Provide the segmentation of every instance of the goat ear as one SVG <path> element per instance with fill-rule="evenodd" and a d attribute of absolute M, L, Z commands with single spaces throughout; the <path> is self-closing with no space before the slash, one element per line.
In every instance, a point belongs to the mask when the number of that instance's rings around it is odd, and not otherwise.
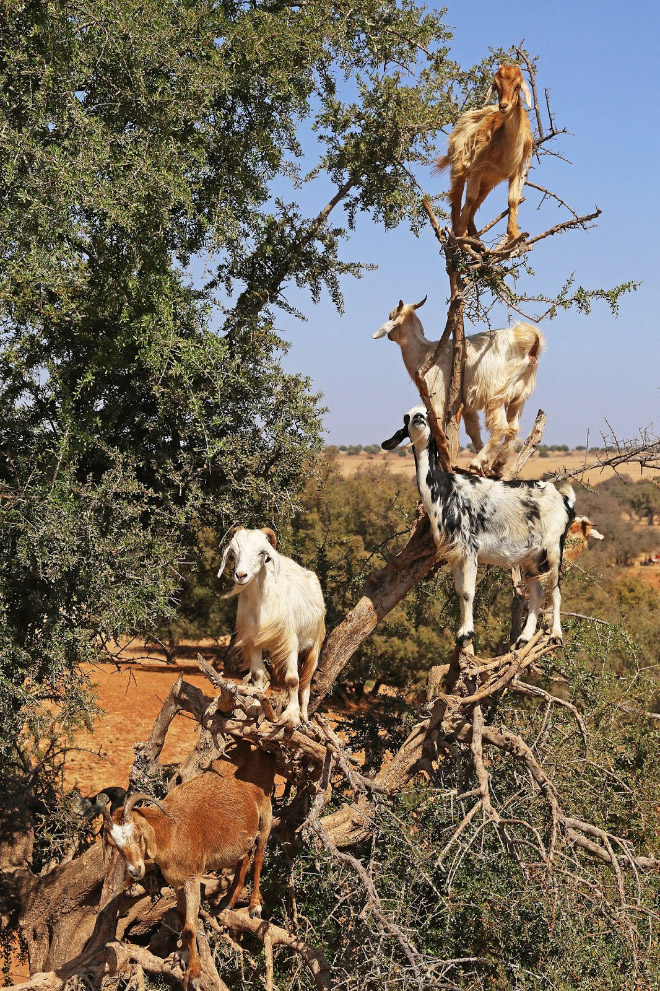
<path fill-rule="evenodd" d="M 413 309 L 417 309 L 423 306 L 427 300 L 428 296 L 429 295 L 425 295 L 425 297 L 419 302 L 413 305 Z"/>
<path fill-rule="evenodd" d="M 406 425 L 400 429 L 390 438 L 381 443 L 381 447 L 386 450 L 392 450 L 399 446 L 405 438 L 409 438 L 408 425 L 406 422 Z"/>
<path fill-rule="evenodd" d="M 277 554 L 272 555 L 273 569 L 273 575 L 276 582 L 279 578 L 281 565 L 279 554 L 275 553 Z"/>
<path fill-rule="evenodd" d="M 229 544 L 224 552 L 220 566 L 219 571 L 218 569 L 217 577 L 220 578 L 225 568 L 228 556 L 231 549 Z"/>
<path fill-rule="evenodd" d="M 143 821 L 141 830 L 144 840 L 145 850 L 145 854 L 148 859 L 154 859 L 157 853 L 157 845 L 155 839 L 155 832 L 152 826 L 145 821 Z"/>
<path fill-rule="evenodd" d="M 533 104 L 532 103 L 532 98 L 530 90 L 527 82 L 523 79 L 521 86 L 521 90 L 525 99 L 525 102 L 528 108 L 531 109 Z"/>
<path fill-rule="evenodd" d="M 277 548 L 277 537 L 275 533 L 271 528 L 267 527 L 262 527 L 261 531 L 267 538 L 273 548 Z"/>
<path fill-rule="evenodd" d="M 485 101 L 484 106 L 488 106 L 491 103 L 493 96 L 497 94 L 497 89 L 493 83 L 490 88 Z"/>
<path fill-rule="evenodd" d="M 400 299 L 396 309 L 397 312 L 400 312 L 402 309 L 404 305 L 403 301 L 404 300 Z"/>

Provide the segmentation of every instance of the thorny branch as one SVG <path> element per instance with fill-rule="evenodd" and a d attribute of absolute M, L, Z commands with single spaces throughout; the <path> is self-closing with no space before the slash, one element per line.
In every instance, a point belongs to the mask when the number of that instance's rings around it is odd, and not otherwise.
<path fill-rule="evenodd" d="M 521 678 L 555 649 L 541 631 L 525 647 L 488 660 L 457 651 L 445 676 L 444 691 L 434 687 L 403 745 L 385 761 L 373 779 L 362 774 L 329 720 L 316 713 L 308 726 L 291 733 L 277 723 L 277 707 L 271 695 L 223 679 L 200 657 L 200 666 L 217 692 L 212 698 L 178 678 L 170 691 L 148 740 L 137 748 L 131 780 L 160 771 L 159 758 L 171 720 L 181 711 L 189 712 L 202 726 L 199 743 L 179 773 L 191 776 L 222 754 L 233 740 L 245 739 L 276 754 L 278 772 L 312 803 L 304 823 L 333 859 L 352 869 L 364 890 L 367 907 L 384 933 L 398 945 L 420 988 L 427 987 L 435 966 L 385 911 L 375 883 L 359 859 L 345 851 L 371 836 L 377 814 L 377 802 L 401 792 L 420 772 L 431 776 L 441 755 L 469 751 L 477 786 L 456 796 L 465 811 L 436 858 L 443 865 L 452 849 L 464 843 L 457 856 L 463 857 L 476 835 L 493 824 L 517 857 L 530 844 L 549 873 L 564 870 L 563 863 L 570 859 L 573 875 L 580 870 L 574 850 L 579 850 L 613 868 L 622 911 L 628 911 L 624 873 L 658 868 L 658 859 L 636 855 L 625 838 L 564 811 L 555 785 L 528 743 L 502 724 L 488 723 L 484 713 L 508 689 L 570 711 L 587 749 L 587 728 L 576 706 Z M 450 468 L 455 455 L 463 369 L 463 315 L 470 299 L 478 299 L 484 285 L 499 300 L 520 313 L 519 299 L 506 281 L 535 243 L 569 229 L 586 227 L 601 211 L 581 216 L 557 194 L 535 183 L 526 183 L 570 213 L 570 218 L 533 237 L 523 233 L 513 243 L 488 248 L 481 238 L 508 215 L 506 210 L 482 228 L 480 238 L 458 238 L 440 225 L 427 198 L 422 204 L 445 257 L 450 284 L 450 303 L 440 348 L 453 337 L 455 352 L 447 409 L 435 411 L 425 378 L 438 352 L 417 371 L 416 382 L 426 404 L 444 467 Z M 323 652 L 323 667 L 317 679 L 312 709 L 316 709 L 367 635 L 416 583 L 440 564 L 426 518 L 419 517 L 405 549 L 380 572 L 371 576 L 357 605 L 330 635 Z M 274 988 L 273 947 L 281 944 L 297 952 L 320 991 L 331 989 L 331 971 L 322 953 L 274 923 L 249 918 L 246 912 L 226 910 L 201 916 L 212 931 L 221 934 L 223 926 L 259 939 L 265 951 L 265 991 Z M 525 773 L 545 805 L 550 836 L 547 845 L 537 826 L 507 813 L 512 796 L 497 804 L 492 795 L 486 753 L 488 749 L 506 756 Z M 110 939 L 103 950 L 85 961 L 85 971 L 101 978 L 132 965 L 138 991 L 145 971 L 180 979 L 179 963 L 122 939 Z M 633 463 L 657 470 L 660 466 L 660 443 L 645 437 L 637 446 L 617 446 L 583 468 L 557 473 L 558 480 L 590 470 Z M 533 155 L 553 154 L 545 145 L 559 134 L 545 93 L 549 127 L 545 127 L 538 97 L 535 68 L 522 50 L 517 51 L 530 76 L 536 122 Z M 515 478 L 541 441 L 546 416 L 540 410 L 531 433 L 504 478 Z M 59 991 L 78 970 L 36 973 L 23 988 Z M 199 946 L 210 988 L 225 991 L 202 933 Z M 350 179 L 310 226 L 312 234 L 353 187 Z M 255 299 L 243 300 L 245 309 L 259 308 L 273 298 L 279 284 L 277 280 Z M 323 814 L 332 790 L 342 802 L 338 810 Z"/>

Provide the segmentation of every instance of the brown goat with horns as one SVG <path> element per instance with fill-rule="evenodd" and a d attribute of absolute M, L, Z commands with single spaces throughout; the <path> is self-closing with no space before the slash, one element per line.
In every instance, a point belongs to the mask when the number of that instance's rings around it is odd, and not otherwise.
<path fill-rule="evenodd" d="M 507 240 L 512 241 L 518 237 L 517 212 L 521 197 L 523 176 L 532 150 L 532 136 L 528 117 L 522 105 L 521 92 L 530 108 L 532 104 L 530 91 L 519 68 L 513 65 L 502 65 L 496 73 L 487 99 L 487 105 L 482 108 L 468 111 L 460 116 L 449 138 L 448 154 L 436 160 L 437 172 L 451 166 L 451 184 L 449 196 L 451 205 L 452 230 L 456 236 L 478 237 L 474 219 L 477 210 L 494 187 L 504 180 L 509 180 Z M 493 94 L 497 94 L 498 106 L 488 105 Z M 462 197 L 466 182 L 465 203 L 461 209 Z"/>
<path fill-rule="evenodd" d="M 186 987 L 198 988 L 201 970 L 196 938 L 196 932 L 200 899 L 200 878 L 204 873 L 234 867 L 235 873 L 229 896 L 229 907 L 233 908 L 242 888 L 249 865 L 249 854 L 256 845 L 249 911 L 251 916 L 261 916 L 259 884 L 265 849 L 272 822 L 271 795 L 274 779 L 274 757 L 260 749 L 253 750 L 248 743 L 242 742 L 232 752 L 232 761 L 216 760 L 209 770 L 177 786 L 161 801 L 143 794 L 132 794 L 112 818 L 106 808 L 104 815 L 104 850 L 111 849 L 112 856 L 106 875 L 106 885 L 113 873 L 117 852 L 124 858 L 131 879 L 142 880 L 148 863 L 158 864 L 166 881 L 176 892 L 178 916 L 182 932 L 182 948 L 190 954 L 184 980 Z M 133 808 L 139 800 L 151 803 L 155 808 Z M 100 905 L 105 905 L 107 898 L 105 886 Z"/>

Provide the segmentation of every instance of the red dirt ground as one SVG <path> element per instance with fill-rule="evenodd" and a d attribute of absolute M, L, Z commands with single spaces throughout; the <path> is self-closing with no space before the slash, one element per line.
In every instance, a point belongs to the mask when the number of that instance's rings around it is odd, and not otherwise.
<path fill-rule="evenodd" d="M 143 645 L 135 643 L 122 651 L 120 669 L 110 663 L 86 667 L 92 681 L 96 686 L 97 703 L 105 713 L 95 721 L 92 732 L 82 731 L 76 735 L 75 744 L 82 749 L 71 752 L 68 757 L 65 778 L 66 786 L 77 786 L 83 795 L 93 794 L 105 787 L 116 786 L 126 787 L 134 755 L 134 744 L 147 739 L 167 693 L 180 674 L 189 682 L 211 696 L 215 693 L 207 678 L 203 676 L 194 660 L 180 659 L 174 664 L 166 664 L 161 653 L 151 650 L 147 653 Z M 195 743 L 199 724 L 186 714 L 178 714 L 170 726 L 161 758 L 164 763 L 175 763 L 182 759 Z M 210 646 L 211 641 L 203 641 L 193 646 L 212 662 L 212 657 L 204 648 Z M 190 654 L 190 645 L 185 645 L 184 654 Z M 135 660 L 137 656 L 146 657 L 144 661 Z"/>

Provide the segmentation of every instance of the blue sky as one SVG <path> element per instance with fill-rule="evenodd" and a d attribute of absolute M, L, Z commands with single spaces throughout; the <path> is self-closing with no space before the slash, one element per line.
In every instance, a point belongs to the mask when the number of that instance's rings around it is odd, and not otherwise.
<path fill-rule="evenodd" d="M 623 297 L 619 319 L 612 318 L 606 305 L 598 302 L 588 318 L 571 311 L 541 324 L 549 345 L 540 363 L 536 389 L 525 409 L 523 429 L 529 427 L 539 406 L 547 412 L 546 443 L 598 443 L 610 424 L 619 438 L 634 438 L 641 427 L 660 431 L 660 296 L 655 245 L 660 229 L 656 176 L 660 155 L 657 105 L 660 91 L 660 6 L 650 2 L 544 2 L 495 4 L 479 2 L 450 4 L 445 21 L 455 29 L 450 55 L 466 67 L 482 59 L 491 47 L 506 47 L 524 39 L 526 49 L 540 56 L 538 84 L 549 89 L 557 123 L 573 133 L 560 138 L 558 147 L 573 165 L 544 158 L 533 180 L 557 191 L 582 214 L 598 206 L 604 211 L 595 229 L 548 239 L 533 251 L 534 287 L 551 295 L 571 272 L 586 287 L 607 287 L 632 279 L 643 282 L 637 292 Z M 287 294 L 308 315 L 307 323 L 282 315 L 277 324 L 291 345 L 285 367 L 308 374 L 329 408 L 325 420 L 327 443 L 374 443 L 389 435 L 400 421 L 401 413 L 417 401 L 416 392 L 405 371 L 397 344 L 370 339 L 400 297 L 407 301 L 430 297 L 421 315 L 427 337 L 436 339 L 445 323 L 447 282 L 430 228 L 417 239 L 404 227 L 387 232 L 364 216 L 343 251 L 346 259 L 373 262 L 379 267 L 359 280 L 344 279 L 345 315 L 339 316 L 327 296 L 316 306 L 300 293 Z M 535 213 L 536 193 L 519 208 L 520 228 L 537 233 L 565 216 Z M 506 206 L 506 184 L 494 190 L 478 216 L 485 222 Z M 334 192 L 329 183 L 315 187 L 319 209 Z M 426 189 L 435 192 L 447 176 L 434 177 L 420 176 Z M 483 328 L 466 326 L 468 334 Z M 496 326 L 508 323 L 505 313 Z"/>

